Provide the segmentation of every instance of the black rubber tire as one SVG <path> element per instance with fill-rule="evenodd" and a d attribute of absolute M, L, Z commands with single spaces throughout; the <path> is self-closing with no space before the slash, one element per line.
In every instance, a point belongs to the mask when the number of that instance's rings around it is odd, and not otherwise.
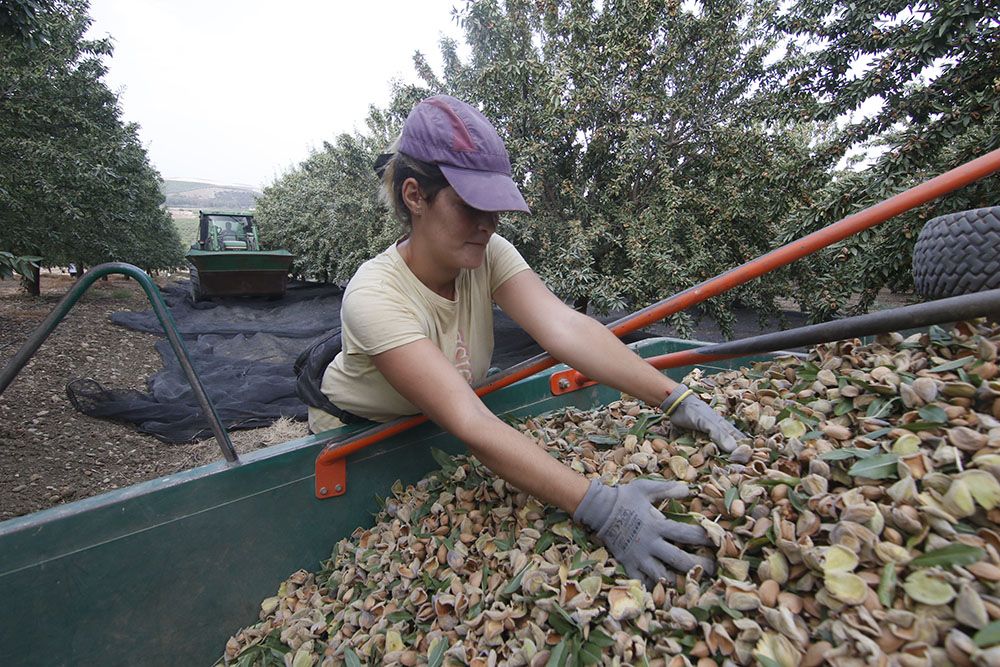
<path fill-rule="evenodd" d="M 1000 206 L 969 210 L 937 217 L 927 222 L 919 234 L 913 253 L 912 272 L 916 291 L 927 298 L 943 298 L 1000 288 Z"/>
<path fill-rule="evenodd" d="M 190 283 L 190 291 L 192 302 L 197 303 L 205 298 L 201 289 L 199 273 L 197 268 L 193 265 L 189 265 Z"/>

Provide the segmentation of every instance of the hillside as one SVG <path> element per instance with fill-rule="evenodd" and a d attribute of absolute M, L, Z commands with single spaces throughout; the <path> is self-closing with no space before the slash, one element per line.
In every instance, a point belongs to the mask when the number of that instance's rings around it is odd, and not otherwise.
<path fill-rule="evenodd" d="M 260 196 L 260 192 L 247 186 L 235 186 L 196 181 L 174 180 L 167 179 L 162 182 L 161 189 L 166 199 L 166 207 L 179 207 L 227 209 L 245 210 L 254 208 L 256 199 Z"/>

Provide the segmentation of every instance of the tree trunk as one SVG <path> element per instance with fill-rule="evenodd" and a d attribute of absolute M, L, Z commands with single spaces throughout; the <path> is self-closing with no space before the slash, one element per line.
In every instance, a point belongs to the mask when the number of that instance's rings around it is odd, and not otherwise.
<path fill-rule="evenodd" d="M 575 310 L 583 314 L 587 314 L 590 300 L 589 296 L 580 296 L 575 299 L 573 306 Z"/>
<path fill-rule="evenodd" d="M 40 266 L 33 266 L 31 270 L 33 281 L 28 286 L 29 294 L 33 296 L 40 296 Z"/>

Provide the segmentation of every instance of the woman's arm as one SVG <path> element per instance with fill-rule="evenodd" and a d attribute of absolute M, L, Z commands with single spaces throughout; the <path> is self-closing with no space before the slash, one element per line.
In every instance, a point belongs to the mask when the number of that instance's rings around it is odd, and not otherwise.
<path fill-rule="evenodd" d="M 529 270 L 520 272 L 503 283 L 493 295 L 496 303 L 547 351 L 555 358 L 597 381 L 625 392 L 651 405 L 659 406 L 678 384 L 662 374 L 628 348 L 604 326 L 595 319 L 577 312 L 555 297 L 534 272 Z"/>
<path fill-rule="evenodd" d="M 587 480 L 549 455 L 525 436 L 490 412 L 468 384 L 433 343 L 424 339 L 392 349 L 373 357 L 374 364 L 396 390 L 442 428 L 461 440 L 484 465 L 519 489 L 572 514 L 589 488 Z"/>
<path fill-rule="evenodd" d="M 632 577 L 641 578 L 648 586 L 668 574 L 668 567 L 684 572 L 699 564 L 710 572 L 713 567 L 711 560 L 689 554 L 674 544 L 710 544 L 703 529 L 667 519 L 655 509 L 655 504 L 667 498 L 683 498 L 689 493 L 685 484 L 644 479 L 610 488 L 596 479 L 590 481 L 555 459 L 520 433 L 493 415 L 435 345 L 424 339 L 373 356 L 374 365 L 400 393 L 440 426 L 464 442 L 484 465 L 519 489 L 559 507 L 595 531 Z"/>
<path fill-rule="evenodd" d="M 677 384 L 654 368 L 626 346 L 599 322 L 568 307 L 551 293 L 533 271 L 522 271 L 504 282 L 494 293 L 494 300 L 545 349 L 556 358 L 597 381 L 623 391 L 644 401 L 648 404 L 661 406 L 674 424 L 683 428 L 704 432 L 724 451 L 731 453 L 746 436 L 684 386 Z"/>

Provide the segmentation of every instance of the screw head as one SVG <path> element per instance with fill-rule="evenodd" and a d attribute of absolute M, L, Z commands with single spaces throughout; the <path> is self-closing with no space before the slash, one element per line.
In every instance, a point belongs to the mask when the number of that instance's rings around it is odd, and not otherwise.
<path fill-rule="evenodd" d="M 341 484 L 337 484 L 335 487 L 335 491 L 338 492 L 338 493 L 343 491 L 343 487 Z"/>
<path fill-rule="evenodd" d="M 561 378 L 558 382 L 558 387 L 563 390 L 569 389 L 570 385 L 570 384 L 569 380 L 565 378 Z"/>
<path fill-rule="evenodd" d="M 321 495 L 326 495 L 328 494 L 328 490 L 327 487 L 321 487 L 320 490 L 319 489 Z"/>

